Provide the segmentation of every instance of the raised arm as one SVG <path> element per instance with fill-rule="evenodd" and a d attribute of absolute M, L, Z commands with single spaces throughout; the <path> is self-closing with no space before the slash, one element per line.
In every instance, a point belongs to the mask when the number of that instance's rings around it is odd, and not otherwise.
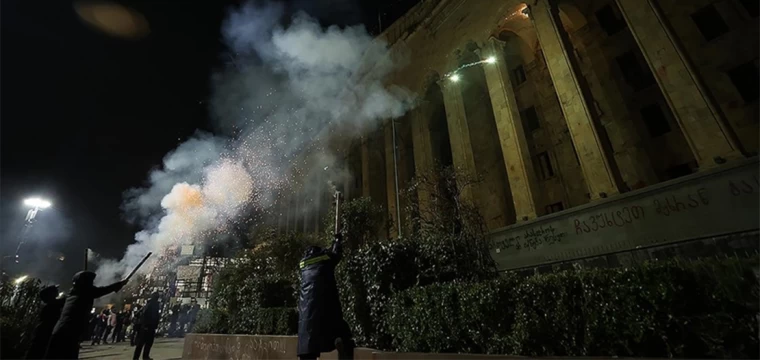
<path fill-rule="evenodd" d="M 98 298 L 108 294 L 112 292 L 116 292 L 120 290 L 126 284 L 127 280 L 122 280 L 109 285 L 104 287 L 93 287 L 92 294 L 93 298 Z"/>

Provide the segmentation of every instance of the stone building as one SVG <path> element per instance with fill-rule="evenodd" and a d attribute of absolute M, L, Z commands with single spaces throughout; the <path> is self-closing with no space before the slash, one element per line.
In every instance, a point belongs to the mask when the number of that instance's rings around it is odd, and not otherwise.
<path fill-rule="evenodd" d="M 757 175 L 759 78 L 758 71 L 758 1 L 746 0 L 423 0 L 380 35 L 398 55 L 408 56 L 411 62 L 388 78 L 388 83 L 406 87 L 419 95 L 418 105 L 408 114 L 355 141 L 345 160 L 355 180 L 343 185 L 350 197 L 367 196 L 386 207 L 389 221 L 399 224 L 397 188 L 403 188 L 417 174 L 432 170 L 434 164 L 453 165 L 458 171 L 481 180 L 461 191 L 480 211 L 492 236 L 492 253 L 504 270 L 698 240 L 709 244 L 745 250 L 757 248 L 759 184 Z M 389 237 L 399 237 L 397 227 L 391 227 Z M 425 194 L 419 194 L 420 207 L 426 201 Z"/>

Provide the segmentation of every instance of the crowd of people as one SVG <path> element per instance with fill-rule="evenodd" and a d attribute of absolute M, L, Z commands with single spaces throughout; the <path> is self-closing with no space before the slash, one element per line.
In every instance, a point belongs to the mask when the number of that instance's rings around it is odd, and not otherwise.
<path fill-rule="evenodd" d="M 114 307 L 95 312 L 93 306 L 95 299 L 119 290 L 126 284 L 126 280 L 103 287 L 94 286 L 95 272 L 83 271 L 74 276 L 72 289 L 66 297 L 58 297 L 59 291 L 58 286 L 49 286 L 40 291 L 40 299 L 43 305 L 38 324 L 34 332 L 31 346 L 27 353 L 27 359 L 77 359 L 82 342 L 89 341 L 91 346 L 129 341 L 134 348 L 133 359 L 150 359 L 150 352 L 161 321 L 161 308 L 158 291 L 153 293 L 144 305 L 137 304 L 119 309 Z M 190 304 L 174 305 L 165 317 L 166 335 L 170 337 L 182 337 L 194 327 L 200 307 L 194 298 Z"/>

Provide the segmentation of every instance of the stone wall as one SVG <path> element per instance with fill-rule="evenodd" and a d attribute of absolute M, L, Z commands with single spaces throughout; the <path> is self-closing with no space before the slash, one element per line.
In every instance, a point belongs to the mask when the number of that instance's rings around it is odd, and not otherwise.
<path fill-rule="evenodd" d="M 760 216 L 759 204 L 760 188 L 758 160 L 753 158 L 743 163 L 696 174 L 579 207 L 492 233 L 490 241 L 491 252 L 501 271 L 554 264 L 591 258 L 598 262 L 625 263 L 629 257 L 646 258 L 682 254 L 688 257 L 710 254 L 753 252 L 758 249 L 757 234 Z M 648 250 L 622 255 L 618 254 L 646 248 Z M 663 246 L 682 243 L 681 247 Z"/>

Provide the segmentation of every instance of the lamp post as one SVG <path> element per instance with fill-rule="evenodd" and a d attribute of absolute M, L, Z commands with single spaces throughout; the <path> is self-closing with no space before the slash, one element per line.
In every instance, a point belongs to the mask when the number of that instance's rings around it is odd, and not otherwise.
<path fill-rule="evenodd" d="M 31 208 L 27 213 L 21 235 L 20 236 L 18 245 L 15 254 L 15 262 L 19 264 L 19 253 L 22 246 L 26 241 L 28 233 L 35 221 L 37 213 L 41 210 L 48 208 L 52 206 L 51 202 L 37 197 L 29 198 L 24 200 L 24 205 Z"/>

